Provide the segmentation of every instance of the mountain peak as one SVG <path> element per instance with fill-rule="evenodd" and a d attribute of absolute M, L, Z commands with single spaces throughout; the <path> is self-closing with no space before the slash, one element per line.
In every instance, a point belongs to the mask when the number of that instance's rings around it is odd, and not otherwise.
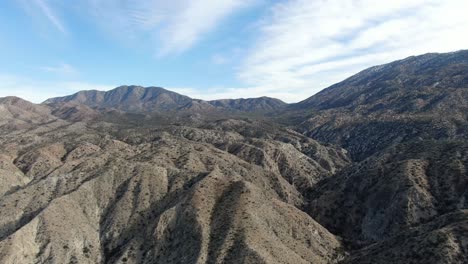
<path fill-rule="evenodd" d="M 82 104 L 95 108 L 113 108 L 125 111 L 143 112 L 157 110 L 174 110 L 183 105 L 190 103 L 191 99 L 190 98 L 159 87 L 145 87 L 133 85 L 123 85 L 109 91 L 98 91 L 94 90 L 86 91 L 81 91 L 69 96 L 48 99 L 44 104 L 54 104 L 66 102 L 70 102 Z"/>

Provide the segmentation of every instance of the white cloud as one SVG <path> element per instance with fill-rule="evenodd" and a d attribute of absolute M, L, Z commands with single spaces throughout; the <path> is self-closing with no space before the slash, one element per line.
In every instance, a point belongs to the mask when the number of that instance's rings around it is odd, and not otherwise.
<path fill-rule="evenodd" d="M 229 49 L 224 49 L 220 52 L 217 52 L 211 55 L 211 62 L 216 65 L 223 65 L 230 64 L 230 66 L 234 66 L 233 65 L 238 63 L 240 58 L 244 57 L 245 50 L 237 46 Z"/>
<path fill-rule="evenodd" d="M 40 68 L 42 70 L 46 72 L 51 73 L 55 75 L 63 76 L 68 77 L 75 76 L 79 75 L 79 71 L 71 65 L 66 63 L 62 63 L 54 66 L 44 66 Z"/>
<path fill-rule="evenodd" d="M 29 101 L 36 103 L 40 103 L 51 97 L 64 96 L 83 90 L 109 90 L 114 88 L 118 85 L 110 85 L 94 84 L 80 81 L 68 82 L 58 82 L 34 80 L 14 75 L 4 74 L 0 74 L 0 97 L 11 96 L 17 96 Z"/>
<path fill-rule="evenodd" d="M 461 0 L 408 0 L 382 1 L 362 0 L 328 1 L 292 0 L 273 5 L 269 15 L 262 20 L 258 27 L 259 36 L 238 72 L 239 79 L 250 87 L 271 87 L 266 95 L 286 94 L 285 100 L 299 101 L 338 81 L 367 67 L 388 62 L 409 56 L 430 52 L 444 52 L 468 48 L 468 37 L 466 30 L 468 19 L 464 10 L 468 10 L 468 2 Z"/>
<path fill-rule="evenodd" d="M 211 59 L 212 63 L 217 65 L 221 65 L 225 64 L 229 62 L 229 61 L 230 60 L 223 55 L 219 54 L 216 54 L 212 55 Z"/>

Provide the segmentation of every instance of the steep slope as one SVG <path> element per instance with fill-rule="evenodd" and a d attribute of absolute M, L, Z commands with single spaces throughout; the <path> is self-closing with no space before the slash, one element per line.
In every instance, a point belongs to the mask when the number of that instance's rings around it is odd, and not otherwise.
<path fill-rule="evenodd" d="M 441 109 L 437 107 L 445 105 L 446 101 L 441 102 L 432 100 L 437 97 L 446 100 L 444 90 L 452 88 L 459 89 L 468 87 L 468 77 L 466 71 L 468 60 L 468 49 L 456 52 L 439 54 L 435 53 L 409 57 L 405 59 L 367 69 L 341 82 L 330 87 L 307 99 L 296 104 L 295 107 L 302 108 L 310 108 L 321 110 L 343 107 L 360 111 L 374 112 L 382 110 L 397 112 L 414 112 Z"/>
<path fill-rule="evenodd" d="M 296 128 L 305 134 L 322 142 L 334 143 L 348 150 L 354 161 L 353 165 L 326 179 L 304 192 L 308 204 L 305 211 L 331 232 L 342 237 L 350 255 L 342 262 L 347 263 L 466 263 L 468 221 L 466 217 L 468 177 L 466 169 L 468 165 L 468 50 L 444 54 L 429 54 L 413 57 L 365 70 L 291 107 L 289 117 L 299 124 Z"/>
<path fill-rule="evenodd" d="M 468 50 L 443 54 L 429 54 L 412 57 L 388 64 L 370 68 L 326 89 L 319 93 L 301 102 L 291 106 L 290 110 L 308 118 L 299 120 L 298 130 L 316 139 L 340 145 L 349 150 L 354 160 L 361 160 L 387 147 L 402 141 L 411 140 L 417 138 L 429 139 L 450 138 L 466 138 L 468 134 Z"/>

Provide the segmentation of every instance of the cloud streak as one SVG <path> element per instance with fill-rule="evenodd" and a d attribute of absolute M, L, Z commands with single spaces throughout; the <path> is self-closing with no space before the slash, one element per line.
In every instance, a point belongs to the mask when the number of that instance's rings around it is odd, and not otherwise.
<path fill-rule="evenodd" d="M 55 13 L 50 6 L 47 1 L 48 0 L 32 0 L 31 3 L 33 3 L 49 21 L 52 25 L 53 25 L 60 31 L 65 34 L 67 34 L 67 31 L 64 26 L 62 22 Z"/>

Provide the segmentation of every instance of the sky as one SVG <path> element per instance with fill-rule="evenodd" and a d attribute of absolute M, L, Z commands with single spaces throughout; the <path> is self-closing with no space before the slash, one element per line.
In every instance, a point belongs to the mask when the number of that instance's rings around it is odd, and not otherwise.
<path fill-rule="evenodd" d="M 394 0 L 390 1 L 356 0 L 170 0 L 3 0 L 0 6 L 0 97 L 13 95 L 38 103 L 52 97 L 68 95 L 81 90 L 109 90 L 121 85 L 158 86 L 200 99 L 244 98 L 266 96 L 275 97 L 287 102 L 298 102 L 368 67 L 430 52 L 448 52 L 468 48 L 468 0 Z"/>

